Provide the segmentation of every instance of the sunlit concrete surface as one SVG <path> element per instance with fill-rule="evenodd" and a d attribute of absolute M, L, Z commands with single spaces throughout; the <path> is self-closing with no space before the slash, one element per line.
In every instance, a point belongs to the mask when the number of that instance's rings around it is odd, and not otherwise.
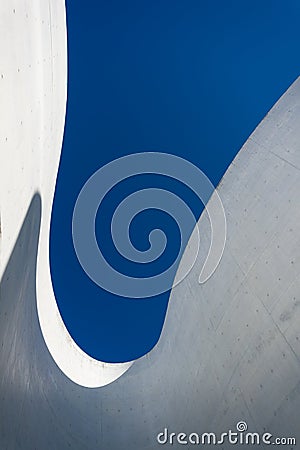
<path fill-rule="evenodd" d="M 59 161 L 61 151 L 66 107 L 67 85 L 67 43 L 65 5 L 64 0 L 13 0 L 0 0 L 0 137 L 0 218 L 1 224 L 0 251 L 0 278 L 9 260 L 24 218 L 30 203 L 35 193 L 39 193 L 41 200 L 41 221 L 36 282 L 38 315 L 44 338 L 51 355 L 64 373 L 74 381 L 82 385 L 94 387 L 107 384 L 122 374 L 131 364 L 110 365 L 99 362 L 87 356 L 73 341 L 67 331 L 59 314 L 52 287 L 49 264 L 49 230 L 52 204 Z M 9 295 L 1 285 L 1 303 Z M 14 283 L 18 283 L 18 268 L 12 275 Z M 26 259 L 18 261 L 21 267 L 27 264 Z"/>
<path fill-rule="evenodd" d="M 293 448 L 300 448 L 299 414 L 300 410 L 300 302 L 299 296 L 300 232 L 300 177 L 300 80 L 296 81 L 252 135 L 233 162 L 217 189 L 223 202 L 228 223 L 227 244 L 218 269 L 206 283 L 200 285 L 198 280 L 210 242 L 209 220 L 204 213 L 200 219 L 201 253 L 191 273 L 172 293 L 162 336 L 152 352 L 139 360 L 121 377 L 109 385 L 96 389 L 82 387 L 68 379 L 53 360 L 58 357 L 42 334 L 39 322 L 43 294 L 53 304 L 48 261 L 49 222 L 55 179 L 62 139 L 66 93 L 65 15 L 63 1 L 46 2 L 2 1 L 0 6 L 1 104 L 0 111 L 1 135 L 0 198 L 1 229 L 0 357 L 0 450 L 66 449 L 137 450 L 161 448 L 155 437 L 166 427 L 172 432 L 225 432 L 242 420 L 248 423 L 249 431 L 268 432 L 276 436 L 295 436 L 299 443 Z M 65 349 L 66 361 L 76 364 L 77 349 Z M 92 377 L 99 369 L 99 363 L 89 364 Z M 51 322 L 51 310 L 48 332 L 57 328 L 57 322 Z M 229 443 L 219 447 L 230 450 Z M 170 448 L 182 448 L 177 443 Z"/>

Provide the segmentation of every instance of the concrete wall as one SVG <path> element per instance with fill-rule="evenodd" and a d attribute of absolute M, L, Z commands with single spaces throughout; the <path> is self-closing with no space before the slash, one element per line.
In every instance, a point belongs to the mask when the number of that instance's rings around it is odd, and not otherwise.
<path fill-rule="evenodd" d="M 119 377 L 132 363 L 114 365 L 101 363 L 89 357 L 77 346 L 70 336 L 60 316 L 54 296 L 49 265 L 49 233 L 52 204 L 58 167 L 62 144 L 66 107 L 67 87 L 67 43 L 65 7 L 64 0 L 29 0 L 3 0 L 0 5 L 0 97 L 1 101 L 0 114 L 1 131 L 0 142 L 1 159 L 0 172 L 0 209 L 1 231 L 0 278 L 11 254 L 27 209 L 35 193 L 40 193 L 42 210 L 37 272 L 37 305 L 40 324 L 47 346 L 53 358 L 63 372 L 76 383 L 91 387 L 104 385 Z"/>
<path fill-rule="evenodd" d="M 90 389 L 78 385 L 64 375 L 52 358 L 55 348 L 44 339 L 39 322 L 41 303 L 52 304 L 48 257 L 49 218 L 62 136 L 65 107 L 66 84 L 65 21 L 63 2 L 55 0 L 48 2 L 1 2 L 0 53 L 4 55 L 1 70 L 1 123 L 5 132 L 1 136 L 0 212 L 2 225 L 1 246 L 0 329 L 0 447 L 5 450 L 66 449 L 140 450 L 160 448 L 155 436 L 166 427 L 172 432 L 223 432 L 234 428 L 238 421 L 246 420 L 250 431 L 268 432 L 276 436 L 296 436 L 299 445 L 285 448 L 300 448 L 299 414 L 300 410 L 299 278 L 300 250 L 299 218 L 300 162 L 300 80 L 296 81 L 249 139 L 229 168 L 217 190 L 224 204 L 228 225 L 228 240 L 219 268 L 206 283 L 199 285 L 198 278 L 209 246 L 210 230 L 206 213 L 200 218 L 201 252 L 192 272 L 172 293 L 161 339 L 153 351 L 139 360 L 118 380 L 102 388 Z M 84 373 L 92 383 L 101 371 L 101 362 L 88 361 Z M 75 368 L 81 352 L 71 345 L 64 352 L 68 365 Z M 51 334 L 58 324 L 51 321 L 45 331 Z M 228 443 L 219 448 L 231 448 Z"/>

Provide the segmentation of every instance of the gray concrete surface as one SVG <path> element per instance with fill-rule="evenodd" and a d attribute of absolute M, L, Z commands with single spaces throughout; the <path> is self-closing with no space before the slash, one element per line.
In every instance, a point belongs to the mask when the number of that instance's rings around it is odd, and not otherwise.
<path fill-rule="evenodd" d="M 224 204 L 228 226 L 228 240 L 219 268 L 205 284 L 199 286 L 198 279 L 208 250 L 210 234 L 209 223 L 205 214 L 200 218 L 201 252 L 192 272 L 172 293 L 161 339 L 153 351 L 138 361 L 118 380 L 102 388 L 90 389 L 79 386 L 66 377 L 53 360 L 41 331 L 37 309 L 37 303 L 50 301 L 50 278 L 46 273 L 49 217 L 62 135 L 65 97 L 65 30 L 63 1 L 57 0 L 49 2 L 12 0 L 2 0 L 1 9 L 0 46 L 4 70 L 0 79 L 2 134 L 0 144 L 1 157 L 0 198 L 1 229 L 0 244 L 0 450 L 98 450 L 139 450 L 160 448 L 155 436 L 166 427 L 171 432 L 200 433 L 212 431 L 218 433 L 234 430 L 238 421 L 246 421 L 250 431 L 297 438 L 297 444 L 282 448 L 300 448 L 300 315 L 299 280 L 300 250 L 299 220 L 300 216 L 300 79 L 293 85 L 253 134 L 235 159 L 218 187 L 218 192 Z M 232 447 L 227 443 L 218 447 L 228 450 Z M 78 360 L 74 349 L 79 366 L 84 365 L 84 358 Z M 21 230 L 19 224 L 28 209 Z M 39 260 L 40 249 L 46 250 Z M 176 443 L 170 448 L 182 448 Z M 92 366 L 88 360 L 86 371 Z M 92 364 L 96 373 L 99 366 Z"/>
<path fill-rule="evenodd" d="M 90 357 L 78 347 L 69 334 L 60 316 L 54 295 L 49 266 L 49 241 L 51 212 L 57 174 L 62 146 L 67 96 L 67 38 L 65 0 L 0 0 L 0 145 L 0 220 L 1 224 L 0 245 L 0 280 L 6 267 L 26 213 L 32 198 L 37 191 L 41 197 L 42 207 L 39 246 L 38 245 L 36 285 L 38 317 L 44 339 L 52 357 L 61 370 L 72 380 L 82 386 L 95 387 L 102 386 L 118 378 L 132 363 L 116 364 L 105 364 Z"/>
<path fill-rule="evenodd" d="M 218 191 L 223 201 L 228 221 L 228 241 L 219 268 L 206 284 L 198 285 L 198 279 L 209 242 L 209 224 L 205 213 L 200 219 L 200 230 L 203 243 L 200 257 L 189 276 L 173 291 L 161 339 L 153 351 L 138 361 L 118 380 L 103 388 L 89 389 L 78 386 L 63 375 L 53 361 L 45 345 L 38 322 L 35 291 L 36 259 L 41 208 L 40 196 L 34 197 L 1 281 L 0 314 L 0 449 L 68 449 L 139 450 L 160 448 L 155 436 L 166 427 L 173 432 L 225 432 L 241 420 L 247 421 L 249 431 L 268 432 L 276 436 L 289 436 L 298 438 L 298 444 L 287 448 L 300 448 L 299 414 L 300 410 L 300 334 L 299 269 L 300 259 L 299 206 L 300 84 L 299 79 L 272 110 L 244 146 L 221 181 Z M 227 442 L 219 448 L 232 448 Z M 178 443 L 172 448 L 182 448 Z"/>

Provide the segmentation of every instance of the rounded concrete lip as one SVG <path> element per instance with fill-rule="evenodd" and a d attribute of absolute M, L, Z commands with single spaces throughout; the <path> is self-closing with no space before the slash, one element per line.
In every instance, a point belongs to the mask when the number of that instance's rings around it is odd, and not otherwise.
<path fill-rule="evenodd" d="M 41 224 L 37 268 L 37 306 L 41 329 L 47 346 L 56 363 L 68 378 L 82 386 L 93 387 L 102 386 L 116 379 L 130 367 L 131 363 L 119 364 L 108 364 L 91 358 L 78 347 L 70 336 L 60 316 L 53 291 L 49 265 L 49 234 L 52 203 L 63 138 L 67 93 L 67 39 L 65 1 L 61 0 L 41 3 L 37 1 L 19 3 L 14 7 L 9 0 L 1 2 L 0 11 L 1 15 L 0 38 L 1 68 L 0 84 L 1 106 L 0 111 L 1 137 L 0 194 L 0 208 L 2 235 L 1 239 L 0 276 L 2 276 L 9 259 L 28 208 L 35 193 L 39 193 L 42 205 Z"/>

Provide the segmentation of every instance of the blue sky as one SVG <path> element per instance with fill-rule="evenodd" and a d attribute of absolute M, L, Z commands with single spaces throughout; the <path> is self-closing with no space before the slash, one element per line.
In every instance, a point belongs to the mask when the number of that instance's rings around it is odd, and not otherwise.
<path fill-rule="evenodd" d="M 245 140 L 272 106 L 299 74 L 300 34 L 300 5 L 298 1 L 192 1 L 188 0 L 92 1 L 67 0 L 69 70 L 67 116 L 63 148 L 52 215 L 50 248 L 52 277 L 57 302 L 64 321 L 72 337 L 82 349 L 92 356 L 103 361 L 118 362 L 134 359 L 148 352 L 157 342 L 162 328 L 169 297 L 168 293 L 149 299 L 133 300 L 116 296 L 106 292 L 92 282 L 83 271 L 76 257 L 72 242 L 71 229 L 74 204 L 83 185 L 96 170 L 112 160 L 124 155 L 145 151 L 167 152 L 184 157 L 202 169 L 216 185 Z M 157 219 L 174 241 L 171 248 L 176 248 L 179 233 L 170 219 L 162 214 L 157 217 L 150 212 L 138 221 L 133 229 L 135 244 L 141 249 L 145 248 L 146 231 L 157 226 Z M 103 237 L 114 205 L 121 196 L 134 190 L 136 180 L 116 188 L 104 205 L 97 221 L 97 238 L 115 262 L 110 240 Z M 166 181 L 145 177 L 139 186 L 150 186 L 154 182 L 164 188 Z M 196 217 L 201 214 L 201 206 L 190 197 Z M 171 253 L 167 252 L 161 266 L 155 266 L 155 271 L 173 259 Z M 138 269 L 122 264 L 125 271 Z"/>

